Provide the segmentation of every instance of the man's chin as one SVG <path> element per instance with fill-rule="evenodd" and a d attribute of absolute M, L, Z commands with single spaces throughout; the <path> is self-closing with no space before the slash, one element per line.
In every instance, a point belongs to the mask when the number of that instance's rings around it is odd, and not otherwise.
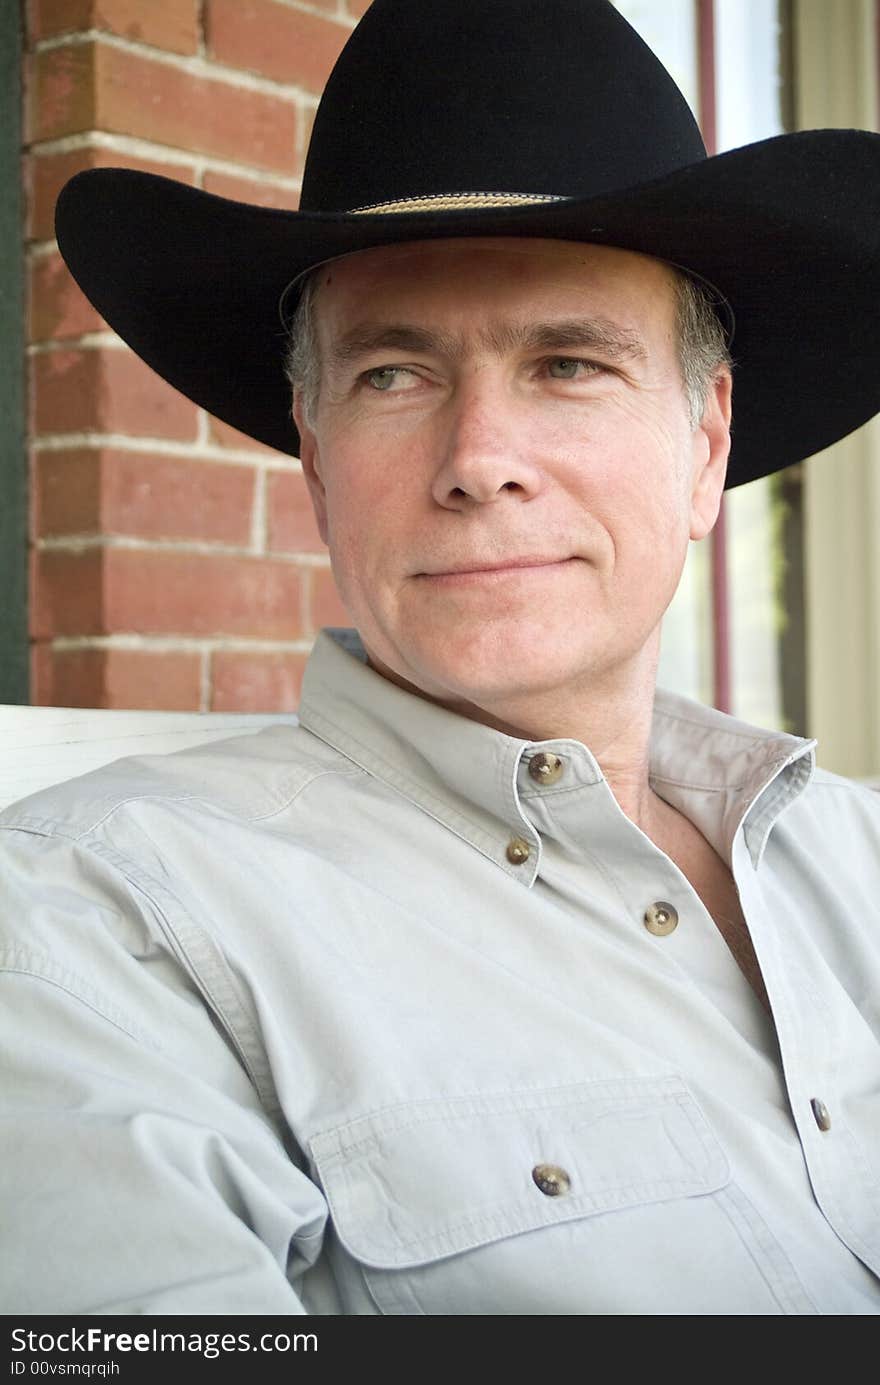
<path fill-rule="evenodd" d="M 441 704 L 474 720 L 503 721 L 505 709 L 526 706 L 531 699 L 541 700 L 589 680 L 590 658 L 585 650 L 580 659 L 573 658 L 570 642 L 560 638 L 557 651 L 544 630 L 526 633 L 519 629 L 496 638 L 481 637 L 462 640 L 460 634 L 419 644 L 407 651 L 405 660 L 397 656 L 392 663 L 368 650 L 369 663 L 377 672 L 418 695 Z"/>

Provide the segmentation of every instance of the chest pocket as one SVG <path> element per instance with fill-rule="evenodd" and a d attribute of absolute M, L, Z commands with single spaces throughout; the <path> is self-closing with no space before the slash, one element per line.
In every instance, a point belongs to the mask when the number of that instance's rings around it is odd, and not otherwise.
<path fill-rule="evenodd" d="M 751 1209 L 737 1211 L 736 1195 L 726 1193 L 730 1175 L 725 1155 L 695 1100 L 679 1078 L 606 1080 L 553 1089 L 484 1094 L 418 1102 L 381 1111 L 319 1135 L 309 1142 L 315 1169 L 328 1201 L 336 1234 L 340 1284 L 356 1264 L 381 1312 L 447 1314 L 771 1313 L 812 1311 L 810 1304 L 792 1305 L 791 1269 L 783 1258 L 781 1283 L 775 1252 L 759 1254 L 767 1228 L 749 1228 Z"/>

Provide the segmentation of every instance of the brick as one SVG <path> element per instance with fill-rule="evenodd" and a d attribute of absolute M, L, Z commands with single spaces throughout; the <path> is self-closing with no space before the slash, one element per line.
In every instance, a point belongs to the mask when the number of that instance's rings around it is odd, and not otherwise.
<path fill-rule="evenodd" d="M 96 145 L 68 152 L 47 154 L 32 153 L 27 157 L 25 171 L 28 194 L 28 237 L 40 240 L 52 238 L 54 234 L 54 215 L 57 198 L 64 184 L 78 172 L 95 167 L 124 167 L 168 177 L 190 184 L 195 183 L 195 168 L 191 165 L 182 165 L 138 158 Z"/>
<path fill-rule="evenodd" d="M 256 653 L 233 651 L 216 651 L 211 659 L 211 709 L 215 711 L 271 712 L 295 711 L 299 704 L 302 679 L 307 656 L 299 653 Z"/>
<path fill-rule="evenodd" d="M 198 0 L 120 0 L 30 0 L 28 7 L 28 32 L 33 41 L 65 33 L 95 29 L 111 33 L 135 42 L 143 43 L 181 54 L 197 53 L 199 39 Z"/>
<path fill-rule="evenodd" d="M 154 710 L 199 711 L 201 692 L 201 656 L 184 652 L 90 648 L 57 650 L 46 644 L 35 645 L 34 672 L 34 701 L 39 705 Z"/>
<path fill-rule="evenodd" d="M 30 683 L 29 696 L 30 704 L 40 706 L 53 705 L 52 690 L 53 683 L 52 646 L 46 642 L 30 642 Z"/>
<path fill-rule="evenodd" d="M 325 547 L 318 532 L 305 480 L 300 473 L 278 472 L 267 475 L 267 520 L 268 548 L 270 552 L 299 553 L 323 552 Z"/>
<path fill-rule="evenodd" d="M 53 705 L 53 679 L 52 646 L 46 642 L 32 642 L 30 646 L 30 681 L 29 698 L 30 704 L 40 706 Z"/>
<path fill-rule="evenodd" d="M 27 138 L 31 142 L 95 128 L 95 44 L 79 44 L 55 48 L 36 55 L 29 60 L 26 87 L 28 99 Z"/>
<path fill-rule="evenodd" d="M 196 636 L 227 635 L 288 640 L 300 636 L 299 603 L 300 573 L 290 565 L 255 558 L 140 550 L 109 550 L 107 555 L 106 616 L 108 630 L 128 630 L 143 633 L 177 633 Z"/>
<path fill-rule="evenodd" d="M 54 636 L 98 635 L 104 632 L 103 593 L 103 551 L 96 546 L 80 553 L 57 550 L 38 550 L 33 554 L 31 589 L 31 634 L 36 639 L 48 639 Z"/>
<path fill-rule="evenodd" d="M 91 27 L 91 19 L 94 8 L 94 0 L 27 0 L 26 9 L 26 30 L 28 41 L 31 43 L 63 33 L 83 31 Z"/>
<path fill-rule="evenodd" d="M 156 539 L 163 538 L 225 543 L 243 547 L 249 544 L 256 475 L 252 468 L 121 453 L 106 453 L 102 459 L 103 481 L 102 529 L 106 532 Z"/>
<path fill-rule="evenodd" d="M 257 73 L 283 83 L 295 83 L 320 95 L 339 53 L 351 31 L 349 26 L 334 19 L 281 5 L 272 0 L 208 0 L 206 11 L 206 36 L 209 53 L 219 61 Z"/>
<path fill-rule="evenodd" d="M 39 434 L 90 431 L 113 432 L 191 442 L 197 434 L 197 408 L 152 371 L 130 351 L 121 349 L 61 350 L 40 353 L 32 358 L 33 382 L 33 431 Z"/>
<path fill-rule="evenodd" d="M 144 633 L 177 633 L 194 636 L 225 635 L 272 639 L 293 639 L 301 635 L 299 614 L 300 575 L 292 565 L 257 558 L 217 555 L 111 549 L 108 553 L 106 592 L 106 615 L 108 630 L 128 630 Z"/>
<path fill-rule="evenodd" d="M 32 342 L 71 337 L 106 328 L 106 323 L 88 301 L 71 276 L 59 253 L 37 256 L 31 261 L 29 283 L 28 339 Z"/>
<path fill-rule="evenodd" d="M 30 122 L 33 139 L 47 139 L 93 130 L 133 136 L 158 143 L 240 161 L 259 167 L 290 173 L 297 144 L 297 109 L 291 101 L 189 72 L 184 68 L 97 42 L 46 50 L 37 54 Z"/>
<path fill-rule="evenodd" d="M 101 528 L 101 477 L 100 454 L 95 450 L 78 450 L 64 453 L 38 452 L 33 459 L 31 495 L 32 537 L 79 535 L 95 535 Z"/>
<path fill-rule="evenodd" d="M 39 550 L 36 555 L 32 606 L 33 636 L 124 634 L 203 636 L 248 636 L 266 639 L 294 639 L 300 637 L 300 574 L 294 566 L 257 558 L 151 549 L 99 547 L 80 553 L 58 549 Z"/>
<path fill-rule="evenodd" d="M 351 617 L 340 598 L 331 570 L 323 568 L 309 569 L 311 582 L 308 597 L 307 630 L 312 635 L 324 627 L 349 627 L 352 623 Z"/>
<path fill-rule="evenodd" d="M 255 179 L 234 176 L 206 169 L 202 185 L 204 190 L 215 195 L 250 204 L 287 210 L 296 210 L 299 203 L 299 192 Z"/>
<path fill-rule="evenodd" d="M 277 450 L 261 443 L 211 415 L 208 415 L 208 433 L 209 439 L 213 444 L 226 448 L 237 450 L 245 450 L 270 456 L 279 456 Z"/>
<path fill-rule="evenodd" d="M 301 156 L 292 172 L 301 179 L 304 169 L 306 156 L 311 140 L 315 118 L 317 113 L 317 107 L 306 107 L 301 111 L 300 126 L 300 146 Z"/>
<path fill-rule="evenodd" d="M 254 487 L 254 469 L 109 449 L 85 449 L 69 452 L 45 452 L 37 455 L 35 477 L 37 534 L 44 537 L 95 533 L 149 539 L 185 539 L 245 546 L 249 543 Z"/>

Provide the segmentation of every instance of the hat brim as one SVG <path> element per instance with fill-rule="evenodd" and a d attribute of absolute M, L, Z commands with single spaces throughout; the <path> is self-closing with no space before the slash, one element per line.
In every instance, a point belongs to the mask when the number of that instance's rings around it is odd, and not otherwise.
<path fill-rule="evenodd" d="M 325 214 L 268 209 L 223 199 L 165 178 L 124 169 L 95 169 L 79 174 L 64 187 L 55 214 L 59 248 L 79 285 L 112 328 L 165 380 L 220 419 L 275 449 L 296 455 L 298 443 L 283 366 L 285 336 L 278 309 L 280 297 L 294 278 L 329 258 L 401 241 L 474 236 L 546 237 L 611 245 L 664 259 L 689 270 L 718 288 L 734 310 L 734 427 L 728 486 L 738 485 L 816 453 L 856 428 L 880 409 L 880 361 L 875 315 L 880 287 L 880 136 L 860 131 L 827 130 L 780 136 L 699 162 L 657 181 L 606 196 L 505 207 L 419 212 Z"/>

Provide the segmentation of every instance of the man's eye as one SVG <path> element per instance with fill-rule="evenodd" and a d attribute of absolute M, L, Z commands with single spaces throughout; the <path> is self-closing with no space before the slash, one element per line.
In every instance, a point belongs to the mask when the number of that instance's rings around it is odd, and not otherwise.
<path fill-rule="evenodd" d="M 548 365 L 549 373 L 553 378 L 564 379 L 572 379 L 577 378 L 579 374 L 594 374 L 598 368 L 591 362 L 573 358 L 567 358 L 561 357 L 552 359 Z"/>
<path fill-rule="evenodd" d="M 401 382 L 401 377 L 409 373 L 398 367 L 380 367 L 366 371 L 366 380 L 373 389 L 380 391 L 388 391 Z"/>

